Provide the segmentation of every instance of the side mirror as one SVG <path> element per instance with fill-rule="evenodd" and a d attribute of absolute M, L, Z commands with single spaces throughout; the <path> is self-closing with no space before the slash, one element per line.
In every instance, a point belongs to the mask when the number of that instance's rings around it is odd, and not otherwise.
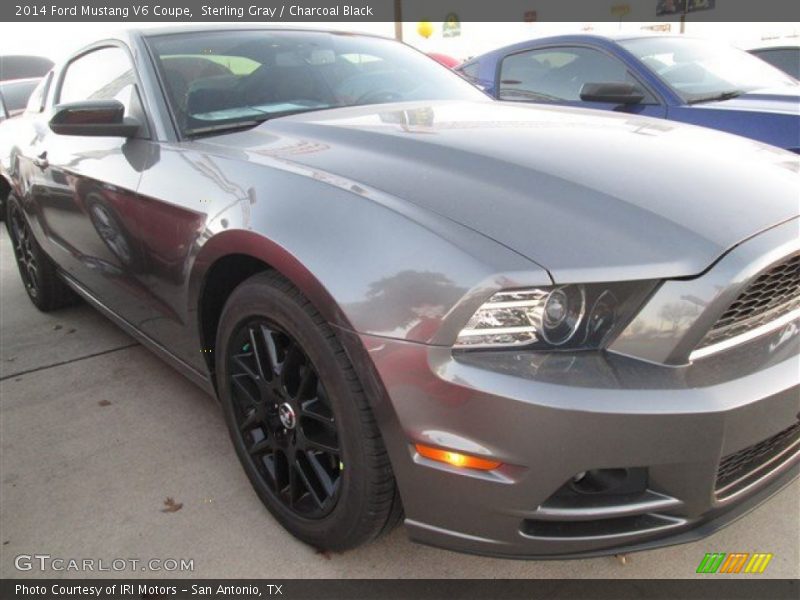
<path fill-rule="evenodd" d="M 140 128 L 139 122 L 131 118 L 125 118 L 123 104 L 116 100 L 87 100 L 79 102 L 60 104 L 55 107 L 55 112 L 49 122 L 50 129 L 54 132 L 61 135 L 122 137 L 127 138 L 134 136 Z"/>
<path fill-rule="evenodd" d="M 580 97 L 582 101 L 598 102 L 602 102 L 627 105 L 632 104 L 638 104 L 644 99 L 644 95 L 640 89 L 632 83 L 622 82 L 608 82 L 606 83 L 586 83 L 581 87 Z"/>

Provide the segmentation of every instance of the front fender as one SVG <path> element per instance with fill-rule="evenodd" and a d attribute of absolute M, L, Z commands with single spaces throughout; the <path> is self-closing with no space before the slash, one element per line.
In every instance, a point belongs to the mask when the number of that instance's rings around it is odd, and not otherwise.
<path fill-rule="evenodd" d="M 188 299 L 191 308 L 197 306 L 209 268 L 219 259 L 236 253 L 251 256 L 276 269 L 299 288 L 332 324 L 361 333 L 426 343 L 447 344 L 441 332 L 450 330 L 443 325 L 454 315 L 461 319 L 459 307 L 469 310 L 481 297 L 501 287 L 551 283 L 549 275 L 540 266 L 481 234 L 380 191 L 316 170 L 270 168 L 265 165 L 205 155 L 203 161 L 214 161 L 216 171 L 224 173 L 245 194 L 222 210 L 211 212 L 191 270 Z"/>

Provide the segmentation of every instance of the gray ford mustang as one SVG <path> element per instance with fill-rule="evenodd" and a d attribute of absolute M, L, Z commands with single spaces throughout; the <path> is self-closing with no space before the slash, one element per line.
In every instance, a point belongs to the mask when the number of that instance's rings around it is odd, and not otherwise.
<path fill-rule="evenodd" d="M 321 548 L 344 550 L 374 538 L 404 517 L 408 533 L 418 541 L 469 552 L 511 556 L 571 556 L 632 550 L 698 538 L 741 516 L 797 476 L 799 459 L 800 157 L 753 141 L 690 126 L 616 113 L 513 105 L 493 101 L 434 61 L 398 43 L 369 36 L 292 30 L 196 29 L 127 32 L 86 47 L 43 80 L 24 116 L 1 125 L 2 164 L 0 192 L 8 197 L 8 225 L 23 284 L 35 305 L 46 312 L 83 297 L 220 401 L 234 446 L 255 491 L 275 518 L 299 539 Z"/>

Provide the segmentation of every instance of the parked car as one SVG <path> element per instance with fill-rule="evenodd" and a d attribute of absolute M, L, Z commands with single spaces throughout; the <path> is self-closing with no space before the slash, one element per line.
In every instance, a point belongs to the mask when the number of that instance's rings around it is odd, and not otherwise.
<path fill-rule="evenodd" d="M 28 55 L 0 55 L 0 81 L 4 81 L 44 77 L 54 65 L 53 61 L 45 57 Z"/>
<path fill-rule="evenodd" d="M 5 118 L 10 118 L 21 114 L 25 109 L 29 99 L 32 93 L 41 80 L 41 78 L 31 78 L 27 79 L 4 81 L 0 82 L 0 100 L 5 107 Z"/>
<path fill-rule="evenodd" d="M 32 93 L 41 80 L 40 78 L 30 79 L 15 80 L 4 82 L 0 82 L 0 123 L 6 120 L 19 115 L 24 111 Z M 5 200 L 0 193 L 0 220 L 3 220 L 5 215 Z"/>
<path fill-rule="evenodd" d="M 678 36 L 622 36 L 614 38 L 585 34 L 536 39 L 504 47 L 469 61 L 457 70 L 495 97 L 506 101 L 562 104 L 658 117 L 723 130 L 800 153 L 800 83 L 745 52 L 719 42 Z"/>
<path fill-rule="evenodd" d="M 66 60 L 43 85 L 44 105 L 0 126 L 0 182 L 8 200 L 8 227 L 22 281 L 35 306 L 49 312 L 82 297 L 220 401 L 236 454 L 260 499 L 287 531 L 318 548 L 344 550 L 373 539 L 403 518 L 413 540 L 463 551 L 519 557 L 572 556 L 633 550 L 697 539 L 740 517 L 797 477 L 800 441 L 798 182 L 800 157 L 780 149 L 716 131 L 629 114 L 497 102 L 412 48 L 378 37 L 309 31 L 184 28 L 144 30 L 98 41 Z"/>
<path fill-rule="evenodd" d="M 462 61 L 446 54 L 429 52 L 428 56 L 433 59 L 447 67 L 452 69 L 460 65 Z"/>
<path fill-rule="evenodd" d="M 769 47 L 750 49 L 750 53 L 767 62 L 795 79 L 800 79 L 800 46 L 774 46 Z"/>
<path fill-rule="evenodd" d="M 54 63 L 45 57 L 22 55 L 6 55 L 0 57 L 0 122 L 18 115 L 24 110 L 30 96 L 42 77 L 51 69 Z M 0 221 L 4 218 L 5 212 L 4 199 L 0 193 Z"/>

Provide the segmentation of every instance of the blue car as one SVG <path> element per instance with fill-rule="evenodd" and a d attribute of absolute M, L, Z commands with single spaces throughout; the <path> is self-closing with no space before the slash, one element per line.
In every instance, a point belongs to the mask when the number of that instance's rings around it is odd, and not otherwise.
<path fill-rule="evenodd" d="M 505 47 L 472 59 L 456 70 L 497 99 L 514 102 L 554 103 L 652 116 L 719 129 L 800 153 L 800 83 L 767 63 L 745 52 L 719 42 L 682 36 L 632 36 L 612 38 L 594 35 L 580 34 L 535 39 Z"/>

